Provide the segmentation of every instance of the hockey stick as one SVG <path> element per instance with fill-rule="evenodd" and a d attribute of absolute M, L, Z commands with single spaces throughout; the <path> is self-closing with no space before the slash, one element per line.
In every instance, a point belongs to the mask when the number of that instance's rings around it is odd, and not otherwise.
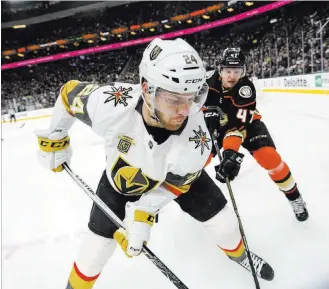
<path fill-rule="evenodd" d="M 255 283 L 256 289 L 260 289 L 260 286 L 256 273 L 251 256 L 250 252 L 245 233 L 243 227 L 242 223 L 238 210 L 235 200 L 235 199 L 231 186 L 228 176 L 225 180 L 228 189 L 233 207 L 238 220 L 240 232 L 246 252 L 253 277 Z M 218 144 L 217 137 L 217 130 L 215 130 L 212 137 L 217 154 L 219 158 L 220 162 L 222 162 L 222 158 Z"/>
<path fill-rule="evenodd" d="M 63 166 L 65 170 L 70 176 L 84 191 L 105 214 L 118 228 L 126 228 L 124 222 L 118 217 L 116 215 L 96 194 L 75 172 L 74 173 L 67 163 L 64 163 Z M 146 256 L 178 289 L 189 289 L 169 268 L 150 250 L 147 246 L 143 245 L 142 251 Z"/>

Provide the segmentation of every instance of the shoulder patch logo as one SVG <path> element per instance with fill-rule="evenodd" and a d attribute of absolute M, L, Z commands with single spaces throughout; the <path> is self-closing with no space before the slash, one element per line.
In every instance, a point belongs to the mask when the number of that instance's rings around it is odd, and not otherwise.
<path fill-rule="evenodd" d="M 161 52 L 163 50 L 158 46 L 156 45 L 152 50 L 150 54 L 150 60 L 155 60 Z"/>
<path fill-rule="evenodd" d="M 124 135 L 117 136 L 120 140 L 117 147 L 120 152 L 124 154 L 127 154 L 131 146 L 131 145 L 135 145 L 135 143 L 133 139 L 129 137 Z"/>
<path fill-rule="evenodd" d="M 109 94 L 110 96 L 106 99 L 104 103 L 110 102 L 110 101 L 114 100 L 114 103 L 115 107 L 119 104 L 126 106 L 128 105 L 127 100 L 128 98 L 132 98 L 133 97 L 127 94 L 132 91 L 132 87 L 125 88 L 121 86 L 119 87 L 113 87 L 115 86 L 111 87 L 112 91 L 105 91 L 104 94 Z"/>
<path fill-rule="evenodd" d="M 239 92 L 238 92 L 241 97 L 246 98 L 250 98 L 252 95 L 252 91 L 250 87 L 248 86 L 242 86 L 239 90 Z"/>
<path fill-rule="evenodd" d="M 196 150 L 199 147 L 201 147 L 201 155 L 203 154 L 205 146 L 209 151 L 210 149 L 209 144 L 208 144 L 211 140 L 212 139 L 208 138 L 206 132 L 205 133 L 202 129 L 200 125 L 198 131 L 194 130 L 193 131 L 195 134 L 195 136 L 189 138 L 189 141 L 192 142 L 192 141 L 195 142 L 196 146 L 195 147 Z"/>

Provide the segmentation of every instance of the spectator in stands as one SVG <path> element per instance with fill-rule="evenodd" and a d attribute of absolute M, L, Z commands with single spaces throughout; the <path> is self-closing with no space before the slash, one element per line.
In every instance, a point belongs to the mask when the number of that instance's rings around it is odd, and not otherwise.
<path fill-rule="evenodd" d="M 321 71 L 321 49 L 316 32 L 319 28 L 316 21 L 322 20 L 322 24 L 329 15 L 329 4 L 326 9 L 319 9 L 315 12 L 305 10 L 297 11 L 300 15 L 293 17 L 283 15 L 276 23 L 272 24 L 267 22 L 251 30 L 240 32 L 232 31 L 225 27 L 225 31 L 221 28 L 192 36 L 188 40 L 198 51 L 204 62 L 205 66 L 213 68 L 217 67 L 218 56 L 223 48 L 232 45 L 237 45 L 244 48 L 248 63 L 248 74 L 261 78 L 312 73 Z M 8 108 L 8 101 L 15 98 L 18 104 L 18 110 L 23 111 L 32 104 L 38 107 L 49 107 L 53 105 L 58 92 L 58 88 L 70 79 L 104 83 L 116 81 L 123 81 L 138 83 L 138 65 L 140 61 L 142 48 L 129 52 L 125 49 L 94 54 L 84 55 L 74 58 L 6 71 L 2 71 L 1 97 L 2 95 L 2 106 Z M 54 37 L 71 36 L 80 33 L 95 32 L 95 28 L 100 29 L 104 28 L 109 29 L 112 24 L 122 25 L 135 24 L 142 21 L 158 20 L 171 14 L 183 13 L 205 7 L 202 2 L 183 2 L 171 4 L 172 2 L 157 3 L 153 2 L 144 2 L 130 5 L 139 5 L 139 13 L 125 5 L 116 8 L 120 13 L 115 15 L 112 9 L 106 9 L 96 16 L 91 16 L 83 21 L 79 18 L 70 18 L 67 29 L 57 26 L 51 27 Z M 323 35 L 324 71 L 329 72 L 329 29 L 323 29 Z M 45 35 L 40 35 L 46 42 L 49 30 L 44 29 Z M 15 43 L 16 39 L 7 38 L 8 46 Z M 302 35 L 304 39 L 304 48 L 301 47 Z M 309 21 L 311 12 L 314 22 Z M 27 100 L 26 96 L 33 96 Z M 289 47 L 289 54 L 286 48 Z M 152 20 L 148 15 L 152 15 Z M 53 52 L 49 48 L 49 53 Z"/>

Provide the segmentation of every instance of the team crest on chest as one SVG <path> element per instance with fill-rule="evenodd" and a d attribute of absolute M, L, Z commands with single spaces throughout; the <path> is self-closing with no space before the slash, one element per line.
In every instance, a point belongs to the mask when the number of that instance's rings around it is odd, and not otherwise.
<path fill-rule="evenodd" d="M 201 155 L 203 154 L 205 147 L 209 150 L 210 150 L 209 144 L 208 144 L 211 140 L 212 139 L 208 138 L 206 132 L 202 130 L 201 126 L 199 126 L 199 130 L 193 130 L 193 131 L 195 134 L 195 136 L 189 138 L 189 141 L 194 142 L 195 142 L 196 146 L 195 147 L 196 150 L 199 147 L 201 147 Z"/>
<path fill-rule="evenodd" d="M 158 186 L 160 182 L 151 178 L 144 173 L 140 168 L 134 167 L 124 160 L 120 155 L 115 162 L 112 168 L 111 172 L 111 176 L 114 183 L 119 192 L 126 195 L 140 195 L 149 191 L 153 189 Z"/>
<path fill-rule="evenodd" d="M 105 91 L 104 94 L 109 94 L 110 96 L 106 99 L 104 103 L 111 102 L 113 99 L 115 107 L 119 104 L 126 106 L 128 105 L 127 100 L 133 97 L 127 94 L 133 90 L 132 87 L 125 88 L 121 86 L 119 87 L 113 87 L 115 86 L 111 87 L 112 91 Z"/>

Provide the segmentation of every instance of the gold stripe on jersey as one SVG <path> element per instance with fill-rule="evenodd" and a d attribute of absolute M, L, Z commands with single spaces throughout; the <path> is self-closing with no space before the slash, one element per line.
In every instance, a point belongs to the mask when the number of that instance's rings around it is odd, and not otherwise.
<path fill-rule="evenodd" d="M 65 108 L 69 114 L 74 115 L 70 107 L 68 96 L 70 92 L 74 90 L 80 83 L 79 81 L 75 80 L 70 80 L 63 86 L 60 92 L 61 97 L 62 101 L 63 104 Z"/>
<path fill-rule="evenodd" d="M 202 171 L 201 170 L 193 173 L 189 173 L 184 176 L 177 175 L 170 172 L 167 174 L 166 179 L 165 181 L 168 183 L 177 187 L 183 187 L 183 186 L 192 184 L 201 174 Z"/>
<path fill-rule="evenodd" d="M 185 193 L 189 191 L 191 185 L 176 186 L 165 181 L 162 184 L 163 187 L 177 196 L 178 196 Z"/>
<path fill-rule="evenodd" d="M 241 144 L 244 140 L 246 136 L 246 131 L 244 128 L 244 126 L 241 126 L 238 130 L 235 126 L 233 129 L 227 131 L 224 137 L 223 142 L 223 149 L 225 150 L 230 149 L 236 151 L 238 151 Z"/>
<path fill-rule="evenodd" d="M 241 137 L 240 138 L 242 139 L 242 143 L 246 137 L 247 134 L 246 129 L 242 129 L 245 127 L 243 126 L 242 125 L 239 129 L 235 128 L 232 129 L 227 131 L 224 138 L 231 136 Z"/>
<path fill-rule="evenodd" d="M 189 173 L 184 176 L 177 175 L 172 173 L 168 173 L 166 177 L 166 181 L 161 184 L 168 190 L 178 196 L 189 191 L 191 184 L 198 179 L 201 174 L 202 170 L 201 170 L 194 173 Z"/>
<path fill-rule="evenodd" d="M 229 132 L 226 134 L 224 138 L 226 138 L 230 136 L 234 136 L 239 137 L 242 139 L 242 143 L 244 141 L 244 137 L 243 133 L 237 130 L 231 132 Z"/>

